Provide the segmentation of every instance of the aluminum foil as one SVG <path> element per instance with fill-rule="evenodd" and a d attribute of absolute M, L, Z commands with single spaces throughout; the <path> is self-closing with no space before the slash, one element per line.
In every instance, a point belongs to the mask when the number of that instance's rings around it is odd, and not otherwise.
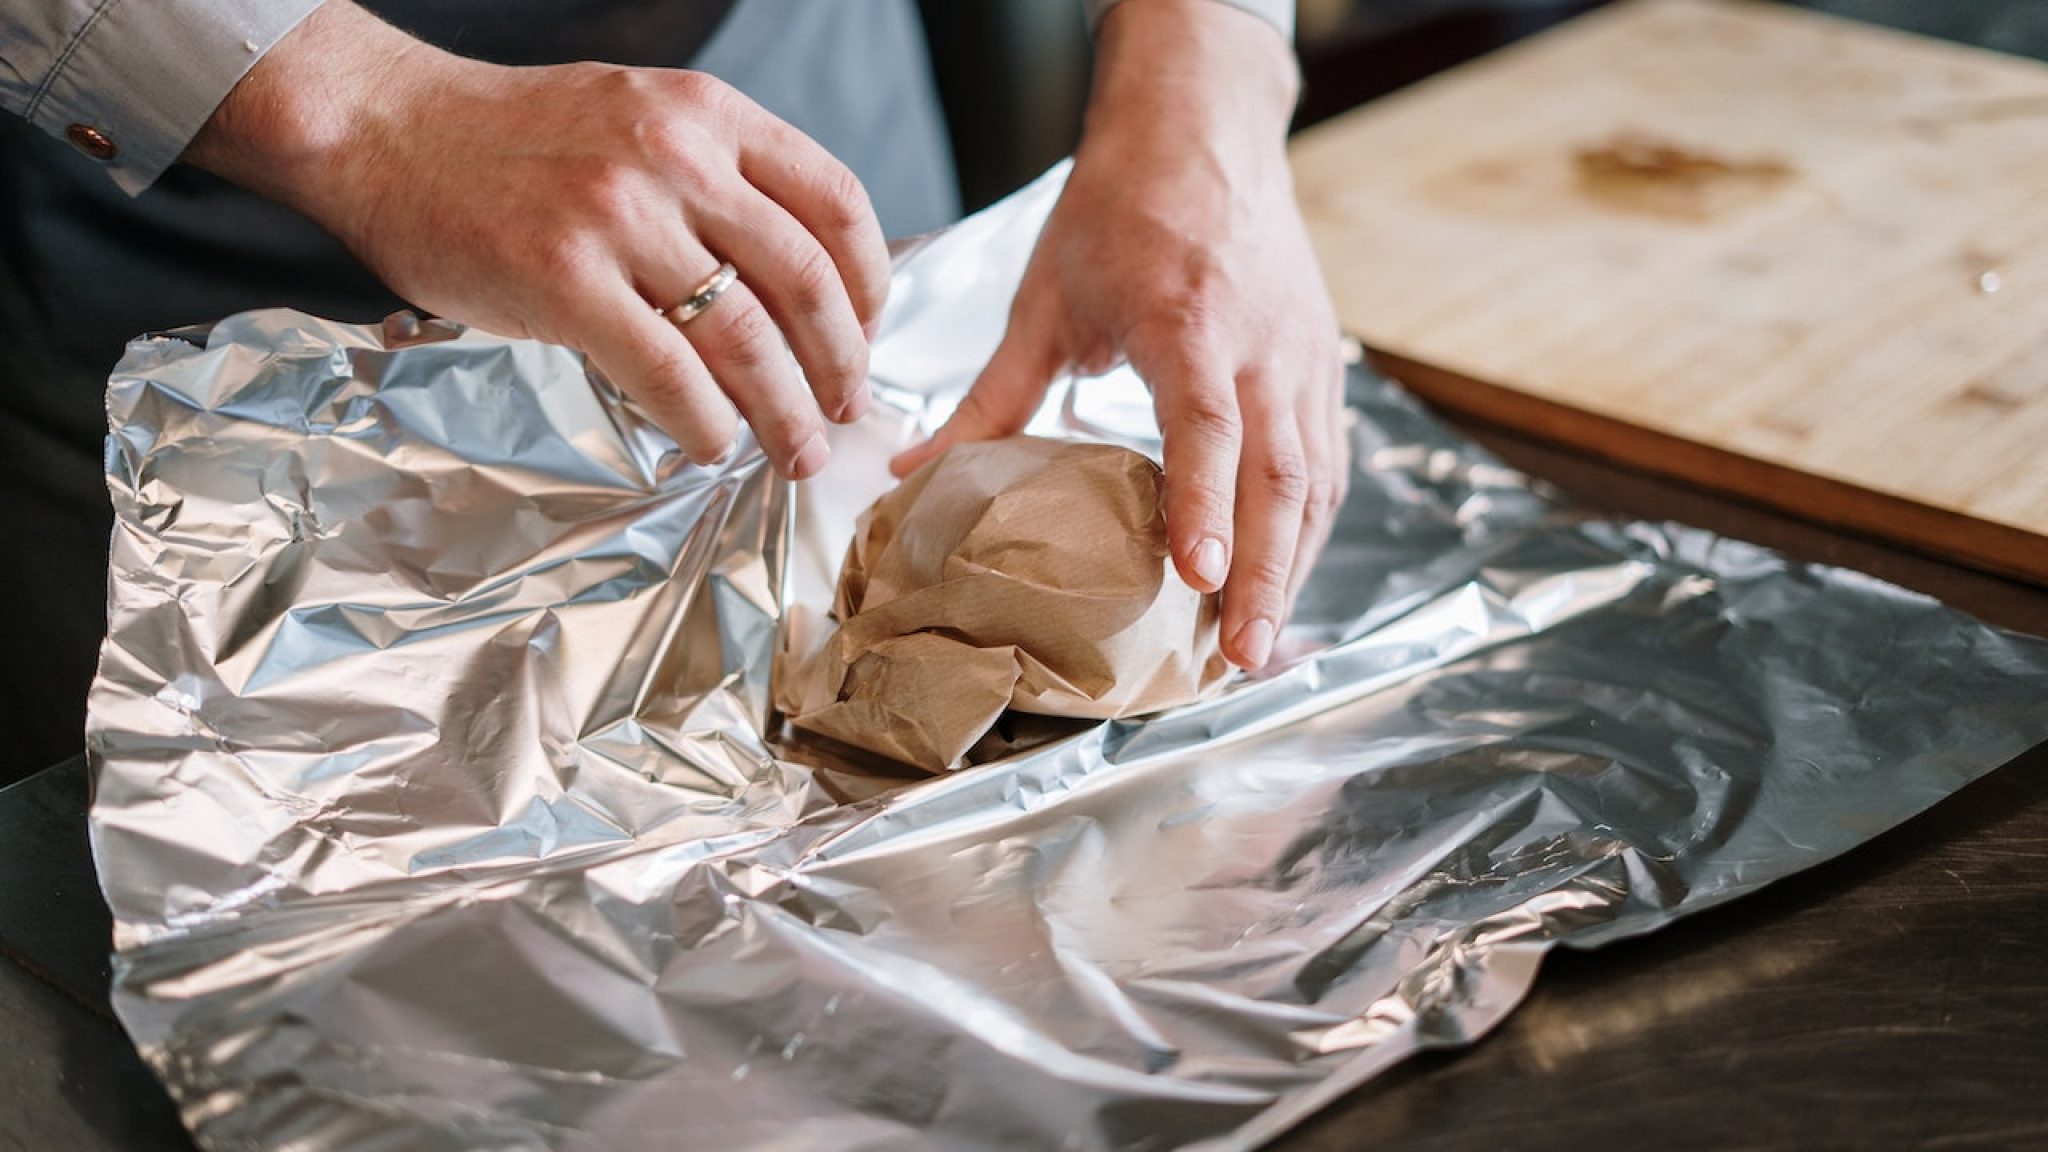
<path fill-rule="evenodd" d="M 117 921 L 116 1010 L 211 1149 L 1252 1147 L 1421 1048 L 1470 1043 L 1513 1009 L 1550 946 L 1592 947 L 1652 929 L 1850 849 L 2048 736 L 2048 644 L 1995 630 L 1908 591 L 1680 526 L 1583 519 L 1440 425 L 1384 380 L 1351 375 L 1352 494 L 1287 637 L 1285 666 L 1202 704 L 1144 720 L 1016 731 L 979 766 L 947 778 L 908 780 L 785 741 L 769 709 L 768 658 L 786 605 L 823 605 L 856 513 L 887 485 L 886 454 L 941 416 L 993 346 L 1031 242 L 1060 183 L 1058 174 L 902 258 L 874 367 L 882 405 L 836 439 L 827 478 L 790 493 L 749 449 L 715 471 L 682 465 L 669 442 L 563 350 L 469 333 L 438 340 L 265 311 L 133 346 L 111 382 L 107 470 L 116 507 L 110 631 L 91 705 L 95 854 Z M 1157 448 L 1143 389 L 1126 373 L 1058 388 L 1034 430 Z"/>

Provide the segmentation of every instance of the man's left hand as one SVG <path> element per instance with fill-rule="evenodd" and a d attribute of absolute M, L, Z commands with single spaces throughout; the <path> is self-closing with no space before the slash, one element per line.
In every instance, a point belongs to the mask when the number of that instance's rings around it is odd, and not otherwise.
<path fill-rule="evenodd" d="M 1212 0 L 1126 0 L 1106 16 L 1100 29 L 1096 90 L 1076 164 L 1027 267 L 1000 347 L 949 422 L 928 441 L 898 456 L 894 470 L 905 475 L 953 443 L 1015 434 L 1029 422 L 1054 378 L 1068 371 L 1096 374 L 1126 358 L 1152 390 L 1163 437 L 1167 531 L 1175 566 L 1191 587 L 1221 592 L 1224 654 L 1240 667 L 1261 668 L 1327 535 L 1347 477 L 1338 327 L 1294 198 L 1283 142 L 1297 84 L 1291 54 L 1279 34 L 1256 18 Z"/>

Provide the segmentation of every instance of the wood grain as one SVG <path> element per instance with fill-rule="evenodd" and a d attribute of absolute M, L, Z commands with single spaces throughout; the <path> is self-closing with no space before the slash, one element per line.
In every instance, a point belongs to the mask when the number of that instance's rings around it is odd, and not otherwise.
<path fill-rule="evenodd" d="M 1769 5 L 1711 0 L 1634 0 L 1305 132 L 1293 146 L 1299 192 L 1343 321 L 1413 388 L 1446 407 L 1534 432 L 1629 463 L 1962 561 L 2048 583 L 2048 66 Z"/>

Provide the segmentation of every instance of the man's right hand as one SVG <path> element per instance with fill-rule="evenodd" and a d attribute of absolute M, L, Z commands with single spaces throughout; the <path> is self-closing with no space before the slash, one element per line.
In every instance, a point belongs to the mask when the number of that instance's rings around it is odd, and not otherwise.
<path fill-rule="evenodd" d="M 700 462 L 722 458 L 734 441 L 736 404 L 780 473 L 799 478 L 817 473 L 827 458 L 822 420 L 854 420 L 866 406 L 867 337 L 886 295 L 889 266 L 883 235 L 859 181 L 822 147 L 711 76 L 695 72 L 586 64 L 512 69 L 457 57 L 417 41 L 343 0 L 330 0 L 251 69 L 188 148 L 183 159 L 289 204 L 334 232 L 396 292 L 421 309 L 503 335 L 532 337 L 580 349 Z M 662 315 L 710 277 L 724 260 L 736 265 L 741 279 L 700 316 L 679 328 Z"/>

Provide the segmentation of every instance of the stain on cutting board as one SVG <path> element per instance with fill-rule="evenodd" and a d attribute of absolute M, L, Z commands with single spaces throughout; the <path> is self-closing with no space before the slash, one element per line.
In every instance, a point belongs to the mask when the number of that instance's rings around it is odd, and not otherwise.
<path fill-rule="evenodd" d="M 1581 148 L 1572 156 L 1579 192 L 1604 206 L 1618 210 L 1679 219 L 1703 221 L 1719 217 L 1742 205 L 1769 195 L 1796 175 L 1793 166 L 1775 157 L 1727 158 L 1702 149 L 1691 148 L 1643 133 L 1620 133 L 1605 143 Z"/>
<path fill-rule="evenodd" d="M 1631 0 L 1300 135 L 1291 145 L 1306 215 L 1344 323 L 1369 347 L 1411 368 L 1412 385 L 1440 403 L 1662 473 L 1987 568 L 2048 582 L 2048 156 L 2048 66 L 1745 0 Z"/>
<path fill-rule="evenodd" d="M 1728 155 L 1643 130 L 1627 129 L 1562 149 L 1541 153 L 1483 158 L 1429 181 L 1428 196 L 1455 211 L 1528 220 L 1564 214 L 1619 214 L 1687 224 L 1711 224 L 1766 202 L 1797 179 L 1797 168 L 1775 155 Z"/>

